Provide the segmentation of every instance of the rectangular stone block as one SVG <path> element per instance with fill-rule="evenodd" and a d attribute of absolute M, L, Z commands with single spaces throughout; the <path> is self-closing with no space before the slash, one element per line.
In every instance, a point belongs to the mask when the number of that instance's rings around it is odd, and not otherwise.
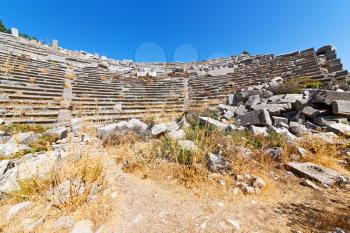
<path fill-rule="evenodd" d="M 350 101 L 350 92 L 341 92 L 325 90 L 317 90 L 313 91 L 311 99 L 313 103 L 317 103 L 330 104 L 328 105 L 332 104 L 333 101 L 340 100 Z"/>
<path fill-rule="evenodd" d="M 237 116 L 238 124 L 241 126 L 257 125 L 264 126 L 270 126 L 272 125 L 272 121 L 269 113 L 265 110 L 258 110 L 254 111 L 248 112 L 243 115 L 241 115 Z"/>
<path fill-rule="evenodd" d="M 259 104 L 252 107 L 254 111 L 255 110 L 267 110 L 271 115 L 276 116 L 280 116 L 282 112 L 285 112 L 291 110 L 291 104 L 287 103 L 283 103 L 285 104 Z"/>
<path fill-rule="evenodd" d="M 350 117 L 350 101 L 342 100 L 337 100 L 332 102 L 332 106 L 333 114 L 345 115 Z"/>
<path fill-rule="evenodd" d="M 347 183 L 349 179 L 350 178 L 346 177 L 339 173 L 331 169 L 317 165 L 309 162 L 303 163 L 291 162 L 287 164 L 288 168 L 299 175 L 303 176 L 326 185 L 331 186 L 332 186 L 338 182 L 340 183 L 343 182 Z"/>

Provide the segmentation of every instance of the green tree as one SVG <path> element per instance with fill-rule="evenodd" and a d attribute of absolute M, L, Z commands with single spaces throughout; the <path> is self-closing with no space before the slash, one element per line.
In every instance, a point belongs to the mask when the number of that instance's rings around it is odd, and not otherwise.
<path fill-rule="evenodd" d="M 0 32 L 7 32 L 8 31 L 5 26 L 0 19 Z"/>

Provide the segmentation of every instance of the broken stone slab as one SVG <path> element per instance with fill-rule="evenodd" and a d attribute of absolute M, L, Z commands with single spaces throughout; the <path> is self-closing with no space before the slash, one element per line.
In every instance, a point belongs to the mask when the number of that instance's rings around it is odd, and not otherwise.
<path fill-rule="evenodd" d="M 347 118 L 345 117 L 339 116 L 329 115 L 327 116 L 319 116 L 313 119 L 313 123 L 319 126 L 326 126 L 332 123 L 340 123 L 347 124 L 348 122 Z"/>
<path fill-rule="evenodd" d="M 337 100 L 332 102 L 332 106 L 333 114 L 344 115 L 348 117 L 350 117 L 350 101 L 341 100 Z"/>
<path fill-rule="evenodd" d="M 268 128 L 266 127 L 260 127 L 252 125 L 251 124 L 249 128 L 250 130 L 253 134 L 254 136 L 258 136 L 260 135 L 264 136 L 268 136 Z"/>
<path fill-rule="evenodd" d="M 183 129 L 179 129 L 179 130 L 172 131 L 168 133 L 167 134 L 168 137 L 174 140 L 179 140 L 184 138 L 185 136 L 185 131 Z"/>
<path fill-rule="evenodd" d="M 288 168 L 298 175 L 300 175 L 308 178 L 308 179 L 316 181 L 320 183 L 331 187 L 332 186 L 336 184 L 340 184 L 341 185 L 349 182 L 349 178 L 344 176 L 344 175 L 334 170 L 318 165 L 314 164 L 310 162 L 301 163 L 293 162 L 289 162 L 287 165 Z"/>
<path fill-rule="evenodd" d="M 297 99 L 296 102 L 292 103 L 292 109 L 296 111 L 300 111 L 301 110 L 305 107 L 308 106 L 312 106 L 312 105 L 309 99 Z"/>
<path fill-rule="evenodd" d="M 233 111 L 229 110 L 225 112 L 223 116 L 224 118 L 228 120 L 233 118 L 235 115 L 235 111 Z"/>
<path fill-rule="evenodd" d="M 242 104 L 240 105 L 239 105 L 235 112 L 235 114 L 239 116 L 240 115 L 244 115 L 247 111 L 246 106 Z"/>
<path fill-rule="evenodd" d="M 307 179 L 304 179 L 300 184 L 304 186 L 311 187 L 313 189 L 318 190 L 316 191 L 321 191 L 321 188 L 311 181 Z"/>
<path fill-rule="evenodd" d="M 211 153 L 209 153 L 207 157 L 207 165 L 210 171 L 211 171 L 216 173 L 217 172 L 229 170 L 231 169 L 231 166 L 229 162 L 225 159 L 222 156 Z"/>
<path fill-rule="evenodd" d="M 272 127 L 272 130 L 277 133 L 277 134 L 282 135 L 291 142 L 293 142 L 298 138 L 293 134 L 286 128 L 278 128 Z"/>
<path fill-rule="evenodd" d="M 290 122 L 289 127 L 290 132 L 291 132 L 296 135 L 298 136 L 302 136 L 310 131 L 306 128 L 306 126 L 298 122 Z"/>
<path fill-rule="evenodd" d="M 279 127 L 281 122 L 282 123 L 289 125 L 288 124 L 288 119 L 284 117 L 272 116 L 273 124 L 275 127 Z"/>
<path fill-rule="evenodd" d="M 1 144 L 0 145 L 0 157 L 10 157 L 16 153 L 24 150 L 28 150 L 32 149 L 28 146 L 23 144 L 19 144 L 13 143 L 7 142 L 9 143 Z"/>
<path fill-rule="evenodd" d="M 327 125 L 327 130 L 335 133 L 339 135 L 341 135 L 350 136 L 350 125 L 341 123 L 331 123 Z"/>
<path fill-rule="evenodd" d="M 321 103 L 330 105 L 334 101 L 341 100 L 350 101 L 350 92 L 341 92 L 326 90 L 313 90 L 311 94 L 311 99 L 313 103 Z"/>
<path fill-rule="evenodd" d="M 323 129 L 321 127 L 314 124 L 308 121 L 306 122 L 305 123 L 306 128 L 307 128 L 314 131 L 320 131 Z"/>
<path fill-rule="evenodd" d="M 190 152 L 195 152 L 198 148 L 197 146 L 193 141 L 189 140 L 179 140 L 178 142 L 180 146 L 183 150 L 192 151 Z"/>
<path fill-rule="evenodd" d="M 274 147 L 276 148 L 271 148 L 266 150 L 265 153 L 265 154 L 269 156 L 274 160 L 280 160 L 284 152 L 283 148 L 279 147 Z"/>
<path fill-rule="evenodd" d="M 94 225 L 92 221 L 87 219 L 84 219 L 78 222 L 74 225 L 72 230 L 71 233 L 93 233 L 92 227 L 93 229 Z"/>
<path fill-rule="evenodd" d="M 252 107 L 254 111 L 255 110 L 266 110 L 271 114 L 269 115 L 276 116 L 280 116 L 282 112 L 290 111 L 292 107 L 291 108 L 291 104 L 287 103 L 285 104 L 259 104 Z"/>
<path fill-rule="evenodd" d="M 32 131 L 24 133 L 21 133 L 13 135 L 9 141 L 11 143 L 24 144 L 28 144 L 33 143 L 39 139 L 39 135 Z"/>
<path fill-rule="evenodd" d="M 114 134 L 115 134 L 118 124 L 113 123 L 115 124 L 110 124 L 103 126 L 97 128 L 97 137 L 102 140 L 104 140 L 108 138 L 110 136 Z"/>
<path fill-rule="evenodd" d="M 53 223 L 53 227 L 58 231 L 61 231 L 65 229 L 73 227 L 76 222 L 75 221 L 71 216 L 64 216 L 59 218 Z"/>
<path fill-rule="evenodd" d="M 200 124 L 205 125 L 216 128 L 220 131 L 225 131 L 228 126 L 228 125 L 212 118 L 208 117 L 199 117 L 199 122 Z"/>
<path fill-rule="evenodd" d="M 14 163 L 9 160 L 0 160 L 0 178 L 4 173 L 5 175 L 6 171 L 14 167 Z"/>
<path fill-rule="evenodd" d="M 0 176 L 0 200 L 1 198 L 1 192 L 10 193 L 16 191 L 20 188 L 18 181 L 20 180 L 29 179 L 35 176 L 40 177 L 38 178 L 43 178 L 51 171 L 53 167 L 61 157 L 60 153 L 51 152 L 47 153 L 40 154 L 34 157 L 30 155 L 24 156 L 21 160 L 16 162 L 16 165 L 12 168 L 8 169 L 4 175 Z"/>
<path fill-rule="evenodd" d="M 167 123 L 163 123 L 157 124 L 152 127 L 151 132 L 153 136 L 158 136 L 164 133 L 174 131 L 179 129 L 179 125 L 175 122 L 171 122 Z"/>
<path fill-rule="evenodd" d="M 46 135 L 56 137 L 60 140 L 61 140 L 67 137 L 68 133 L 68 131 L 66 127 L 58 127 L 50 129 L 45 132 L 44 131 L 44 135 Z"/>
<path fill-rule="evenodd" d="M 24 201 L 26 202 L 21 202 L 12 206 L 7 213 L 6 218 L 8 220 L 12 219 L 15 216 L 21 211 L 23 211 L 28 208 L 33 204 L 31 201 Z"/>
<path fill-rule="evenodd" d="M 258 95 L 252 95 L 252 97 L 251 95 L 245 103 L 246 106 L 250 108 L 251 108 L 260 103 L 261 101 L 260 96 Z"/>
<path fill-rule="evenodd" d="M 248 112 L 243 115 L 241 115 L 237 116 L 237 120 L 239 125 L 242 126 L 256 125 L 261 126 L 270 126 L 272 125 L 272 121 L 269 113 L 265 110 L 256 110 L 254 111 Z"/>
<path fill-rule="evenodd" d="M 313 134 L 313 136 L 329 144 L 336 144 L 339 140 L 339 138 L 335 133 L 331 132 L 319 132 L 321 133 Z"/>
<path fill-rule="evenodd" d="M 292 104 L 296 102 L 298 100 L 300 100 L 304 98 L 304 94 L 286 94 L 283 99 L 280 100 L 281 103 L 288 103 Z"/>
<path fill-rule="evenodd" d="M 283 95 L 274 95 L 268 98 L 268 103 L 273 104 L 279 103 L 281 99 L 283 99 L 285 96 L 285 94 L 281 94 Z"/>
<path fill-rule="evenodd" d="M 217 108 L 218 110 L 223 112 L 226 111 L 231 111 L 236 112 L 234 111 L 238 108 L 234 106 L 225 105 L 223 104 L 219 104 Z"/>
<path fill-rule="evenodd" d="M 138 132 L 141 133 L 145 132 L 147 130 L 148 126 L 147 124 L 138 119 L 134 118 L 130 119 L 127 123 L 127 125 L 126 125 L 129 130 L 133 130 Z"/>
<path fill-rule="evenodd" d="M 319 115 L 320 111 L 319 110 L 314 108 L 310 106 L 306 106 L 302 109 L 301 113 L 307 117 L 312 118 L 313 118 Z"/>

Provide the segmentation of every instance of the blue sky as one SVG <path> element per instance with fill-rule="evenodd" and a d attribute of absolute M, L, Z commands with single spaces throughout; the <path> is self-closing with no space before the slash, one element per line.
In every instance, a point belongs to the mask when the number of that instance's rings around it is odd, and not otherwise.
<path fill-rule="evenodd" d="M 80 1 L 22 0 L 6 0 L 1 2 L 0 17 L 7 27 L 18 27 L 21 32 L 34 36 L 45 42 L 49 42 L 53 39 L 58 39 L 61 46 L 70 49 L 83 50 L 97 53 L 118 59 L 133 59 L 145 61 L 159 60 L 172 61 L 177 60 L 182 61 L 201 60 L 220 56 L 238 54 L 245 50 L 252 54 L 271 53 L 283 53 L 331 44 L 335 45 L 338 50 L 338 55 L 343 61 L 345 68 L 350 69 L 350 0 L 252 0 L 248 1 L 222 0 L 167 0 L 123 1 L 101 0 L 97 1 L 89 0 Z"/>

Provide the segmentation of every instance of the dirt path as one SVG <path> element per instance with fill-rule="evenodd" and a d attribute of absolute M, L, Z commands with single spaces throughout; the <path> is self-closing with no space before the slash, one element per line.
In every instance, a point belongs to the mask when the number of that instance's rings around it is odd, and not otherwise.
<path fill-rule="evenodd" d="M 115 204 L 117 208 L 111 220 L 107 224 L 109 232 L 129 233 L 134 232 L 233 232 L 235 228 L 230 221 L 234 220 L 238 222 L 240 226 L 239 232 L 294 232 L 304 225 L 311 229 L 315 227 L 309 221 L 315 221 L 323 216 L 312 215 L 312 210 L 317 213 L 316 207 L 323 203 L 325 207 L 334 205 L 336 196 L 322 193 L 299 185 L 297 177 L 289 177 L 290 183 L 281 185 L 280 190 L 268 198 L 254 195 L 241 198 L 234 201 L 215 198 L 205 199 L 197 197 L 192 191 L 176 185 L 170 188 L 157 182 L 137 177 L 131 174 L 124 173 L 118 165 L 106 156 L 105 163 L 109 172 L 107 179 L 112 191 L 116 191 L 118 195 Z"/>
<path fill-rule="evenodd" d="M 271 204 L 261 202 L 253 198 L 246 198 L 238 203 L 231 203 L 224 200 L 204 200 L 197 197 L 192 192 L 181 187 L 177 187 L 175 191 L 168 189 L 162 185 L 150 180 L 142 179 L 129 174 L 124 173 L 111 159 L 107 158 L 105 164 L 108 168 L 107 180 L 112 192 L 116 191 L 119 194 L 116 202 L 117 210 L 111 222 L 107 223 L 108 229 L 112 232 L 121 232 L 125 233 L 130 232 L 232 232 L 235 228 L 229 220 L 239 221 L 240 227 L 240 232 L 289 232 L 285 217 L 277 214 Z"/>

